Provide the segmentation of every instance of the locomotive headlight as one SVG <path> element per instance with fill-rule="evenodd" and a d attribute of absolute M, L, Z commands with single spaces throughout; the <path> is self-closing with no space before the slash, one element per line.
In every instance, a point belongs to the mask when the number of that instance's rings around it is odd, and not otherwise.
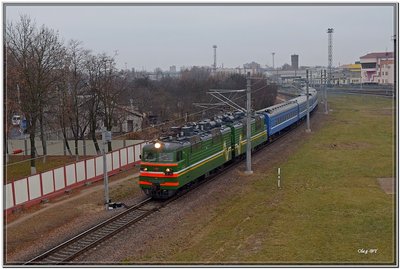
<path fill-rule="evenodd" d="M 149 169 L 146 167 L 140 169 L 143 171 L 147 171 Z"/>
<path fill-rule="evenodd" d="M 158 149 L 161 147 L 161 143 L 157 142 L 154 144 L 154 146 L 157 150 Z"/>
<path fill-rule="evenodd" d="M 171 175 L 172 173 L 172 169 L 170 168 L 166 168 L 165 171 L 166 176 L 167 175 Z"/>

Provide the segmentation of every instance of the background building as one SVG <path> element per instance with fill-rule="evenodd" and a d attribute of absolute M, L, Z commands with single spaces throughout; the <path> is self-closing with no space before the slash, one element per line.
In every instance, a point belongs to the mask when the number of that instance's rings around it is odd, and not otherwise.
<path fill-rule="evenodd" d="M 370 53 L 360 57 L 361 69 L 361 73 L 362 83 L 388 84 L 394 84 L 394 57 L 393 52 L 373 52 L 375 53 Z"/>
<path fill-rule="evenodd" d="M 380 70 L 379 72 L 380 76 L 378 76 L 378 83 L 383 84 L 394 84 L 394 60 L 381 60 L 380 65 Z"/>
<path fill-rule="evenodd" d="M 291 56 L 291 66 L 293 70 L 298 70 L 299 68 L 299 55 L 294 54 L 292 55 Z"/>
<path fill-rule="evenodd" d="M 339 85 L 348 84 L 360 84 L 361 82 L 361 63 L 357 62 L 353 64 L 348 64 L 340 66 L 337 71 L 333 73 L 333 76 L 336 77 L 336 81 L 334 78 L 334 84 L 341 84 Z"/>

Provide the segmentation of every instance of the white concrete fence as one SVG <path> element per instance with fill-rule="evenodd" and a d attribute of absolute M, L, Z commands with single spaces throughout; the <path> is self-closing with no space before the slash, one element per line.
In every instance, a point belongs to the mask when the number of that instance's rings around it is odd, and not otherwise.
<path fill-rule="evenodd" d="M 10 182 L 4 186 L 4 209 L 7 214 L 20 207 L 28 207 L 39 203 L 43 200 L 63 194 L 67 191 L 81 186 L 88 182 L 100 181 L 103 177 L 103 155 L 91 158 L 73 163 L 54 169 Z M 108 175 L 116 174 L 123 169 L 132 167 L 140 162 L 140 156 L 142 147 L 146 142 L 141 143 L 116 150 L 106 154 L 107 162 L 107 169 Z"/>
<path fill-rule="evenodd" d="M 30 155 L 31 150 L 29 137 L 26 139 L 9 139 L 7 145 L 9 154 L 13 154 L 14 150 L 22 150 L 21 155 Z M 56 156 L 69 155 L 68 150 L 65 155 L 64 140 L 49 140 L 46 142 L 48 155 Z M 97 155 L 94 145 L 93 140 L 86 140 L 84 145 L 83 140 L 78 140 L 78 147 L 79 155 L 82 156 L 84 152 L 84 147 L 86 147 L 86 155 L 90 155 L 92 156 Z M 133 145 L 144 141 L 142 140 L 112 140 L 112 148 L 114 149 L 121 148 Z M 36 151 L 38 155 L 43 155 L 42 141 L 38 137 L 35 142 Z M 72 154 L 75 154 L 75 140 L 67 140 L 70 147 Z M 99 147 L 103 147 L 101 145 L 102 141 L 98 140 Z"/>

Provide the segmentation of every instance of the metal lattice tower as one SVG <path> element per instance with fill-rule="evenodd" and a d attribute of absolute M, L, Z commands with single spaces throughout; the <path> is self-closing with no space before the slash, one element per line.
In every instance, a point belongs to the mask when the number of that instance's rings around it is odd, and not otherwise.
<path fill-rule="evenodd" d="M 217 45 L 213 45 L 214 53 L 214 58 L 213 71 L 215 74 L 216 70 L 217 62 L 217 58 L 216 53 Z"/>
<path fill-rule="evenodd" d="M 333 28 L 328 28 L 327 32 L 328 34 L 328 83 L 328 87 L 331 86 L 332 74 L 332 69 L 333 51 L 333 46 L 332 37 L 334 30 Z"/>

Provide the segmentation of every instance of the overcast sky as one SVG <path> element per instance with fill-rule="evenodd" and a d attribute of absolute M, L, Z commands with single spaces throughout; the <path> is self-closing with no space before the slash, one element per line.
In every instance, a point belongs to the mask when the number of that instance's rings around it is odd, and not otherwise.
<path fill-rule="evenodd" d="M 66 41 L 73 39 L 82 41 L 85 48 L 89 49 L 96 53 L 104 52 L 112 56 L 118 50 L 117 62 L 119 68 L 134 68 L 138 70 L 144 69 L 151 71 L 158 67 L 168 71 L 169 66 L 210 66 L 213 62 L 213 44 L 217 45 L 217 66 L 236 67 L 252 61 L 272 66 L 272 52 L 275 52 L 275 66 L 281 66 L 285 63 L 290 63 L 290 54 L 299 54 L 299 65 L 327 65 L 328 37 L 326 32 L 328 28 L 334 28 L 333 45 L 333 65 L 353 63 L 366 53 L 382 51 L 393 51 L 394 19 L 394 5 L 368 6 L 351 6 L 342 4 L 333 6 L 300 5 L 294 6 L 286 5 L 228 6 L 213 6 L 175 5 L 163 6 L 151 5 L 143 6 L 126 4 L 122 6 L 99 6 L 94 5 L 84 6 L 40 5 L 26 6 L 13 4 L 5 7 L 5 19 L 15 21 L 22 14 L 27 14 L 40 25 L 42 24 L 59 31 L 60 36 Z"/>

